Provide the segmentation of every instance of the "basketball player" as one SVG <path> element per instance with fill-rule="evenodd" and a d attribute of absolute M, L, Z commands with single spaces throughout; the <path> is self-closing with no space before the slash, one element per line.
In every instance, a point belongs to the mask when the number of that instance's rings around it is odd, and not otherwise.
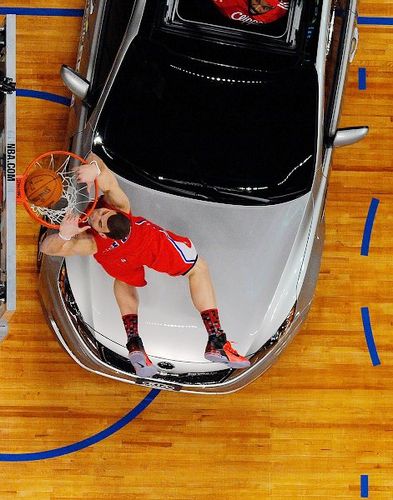
<path fill-rule="evenodd" d="M 212 0 L 222 13 L 233 20 L 238 21 L 244 24 L 269 23 L 276 21 L 288 13 L 288 1 L 282 0 Z"/>
<path fill-rule="evenodd" d="M 44 254 L 60 256 L 83 255 L 92 255 L 108 274 L 114 277 L 114 294 L 119 307 L 127 337 L 126 345 L 129 352 L 129 358 L 137 375 L 148 377 L 154 375 L 157 371 L 145 351 L 138 330 L 138 298 L 137 287 L 145 286 L 144 266 L 172 276 L 187 276 L 192 302 L 201 315 L 208 334 L 205 358 L 213 362 L 220 362 L 234 368 L 244 368 L 250 365 L 248 359 L 238 354 L 232 347 L 221 327 L 214 291 L 207 264 L 197 253 L 193 244 L 188 238 L 163 229 L 145 218 L 132 215 L 129 199 L 120 187 L 115 176 L 97 155 L 90 153 L 86 160 L 90 163 L 76 168 L 77 181 L 86 183 L 89 191 L 96 179 L 103 194 L 99 199 L 96 207 L 90 216 L 86 226 L 79 227 L 77 215 L 70 214 L 66 215 L 60 226 L 59 233 L 48 236 L 42 243 L 40 249 Z"/>

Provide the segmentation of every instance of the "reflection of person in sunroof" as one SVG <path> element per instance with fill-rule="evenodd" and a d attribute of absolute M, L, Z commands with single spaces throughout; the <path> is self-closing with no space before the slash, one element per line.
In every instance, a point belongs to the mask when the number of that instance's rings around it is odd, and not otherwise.
<path fill-rule="evenodd" d="M 224 14 L 228 17 L 236 21 L 246 24 L 269 23 L 276 21 L 288 13 L 288 1 L 282 0 L 213 0 L 215 4 L 220 10 Z"/>

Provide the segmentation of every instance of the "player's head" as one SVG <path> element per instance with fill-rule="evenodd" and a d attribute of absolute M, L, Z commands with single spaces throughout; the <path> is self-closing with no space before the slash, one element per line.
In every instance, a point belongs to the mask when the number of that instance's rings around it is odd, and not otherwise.
<path fill-rule="evenodd" d="M 260 15 L 265 13 L 271 10 L 272 9 L 277 5 L 278 1 L 276 0 L 249 0 L 249 5 L 250 13 L 256 15 Z"/>
<path fill-rule="evenodd" d="M 118 211 L 106 208 L 101 208 L 93 210 L 93 211 L 88 220 L 91 227 L 99 233 L 102 237 L 106 237 L 117 240 L 119 239 L 123 239 L 129 235 L 130 229 L 130 221 L 126 216 L 126 215 Z"/>

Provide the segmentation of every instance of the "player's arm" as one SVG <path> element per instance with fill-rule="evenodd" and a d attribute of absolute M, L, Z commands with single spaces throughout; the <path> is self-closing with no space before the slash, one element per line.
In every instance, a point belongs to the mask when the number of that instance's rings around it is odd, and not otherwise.
<path fill-rule="evenodd" d="M 97 247 L 93 236 L 84 233 L 89 229 L 89 226 L 78 228 L 78 222 L 79 218 L 77 215 L 67 214 L 61 223 L 59 232 L 48 236 L 44 239 L 40 246 L 40 251 L 45 254 L 54 256 L 91 255 L 97 252 Z"/>
<path fill-rule="evenodd" d="M 114 174 L 107 166 L 102 159 L 92 152 L 87 156 L 86 160 L 89 164 L 77 167 L 77 178 L 79 182 L 86 182 L 89 190 L 96 178 L 99 189 L 103 192 L 105 201 L 110 205 L 124 212 L 129 213 L 131 209 L 130 203 L 128 197 L 120 187 L 118 182 Z"/>

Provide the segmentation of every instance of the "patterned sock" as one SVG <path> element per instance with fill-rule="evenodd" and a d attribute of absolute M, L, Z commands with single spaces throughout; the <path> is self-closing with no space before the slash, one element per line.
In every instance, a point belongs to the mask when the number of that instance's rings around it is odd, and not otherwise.
<path fill-rule="evenodd" d="M 125 329 L 127 336 L 127 340 L 128 342 L 131 338 L 139 336 L 138 335 L 138 315 L 136 314 L 128 314 L 123 316 L 122 317 L 122 318 Z"/>
<path fill-rule="evenodd" d="M 209 336 L 214 335 L 222 335 L 223 333 L 221 328 L 219 316 L 218 309 L 214 308 L 215 309 L 209 309 L 201 312 L 201 316 Z"/>

